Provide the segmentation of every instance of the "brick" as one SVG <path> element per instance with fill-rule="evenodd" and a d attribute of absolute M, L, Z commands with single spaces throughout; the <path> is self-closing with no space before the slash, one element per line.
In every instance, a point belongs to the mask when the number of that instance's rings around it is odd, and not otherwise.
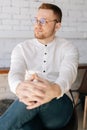
<path fill-rule="evenodd" d="M 11 19 L 11 14 L 7 13 L 1 13 L 0 15 L 0 19 L 3 19 L 1 20 L 6 19 Z"/>
<path fill-rule="evenodd" d="M 0 6 L 0 14 L 2 12 L 2 8 Z"/>
<path fill-rule="evenodd" d="M 21 21 L 21 25 L 26 25 L 24 26 L 28 25 L 28 26 L 32 24 L 31 19 L 27 20 L 23 20 Z"/>
<path fill-rule="evenodd" d="M 26 20 L 30 18 L 30 15 L 25 15 L 21 14 L 17 15 L 19 14 L 15 15 L 14 13 L 13 18 L 14 19 L 20 19 L 22 22 L 22 18 L 24 20 Z"/>
<path fill-rule="evenodd" d="M 4 30 L 2 31 L 7 30 L 8 30 L 8 31 L 12 29 L 13 28 L 9 25 L 0 25 L 0 30 Z"/>
<path fill-rule="evenodd" d="M 78 30 L 78 31 L 87 32 L 87 23 L 85 21 L 81 27 L 81 24 L 77 24 L 78 28 L 77 26 Z M 80 25 L 80 29 L 79 27 Z"/>
<path fill-rule="evenodd" d="M 70 3 L 73 4 L 83 4 L 84 2 L 84 0 L 72 0 L 74 1 L 70 0 Z"/>
<path fill-rule="evenodd" d="M 55 1 L 53 0 L 49 0 L 51 1 L 47 0 L 46 1 L 46 2 L 50 2 L 50 3 Z M 44 0 L 39 0 L 39 2 L 44 2 Z"/>
<path fill-rule="evenodd" d="M 87 20 L 87 12 L 84 11 L 83 14 L 83 18 L 84 16 Z"/>
<path fill-rule="evenodd" d="M 29 31 L 29 26 L 13 26 L 13 30 L 20 30 Z"/>
<path fill-rule="evenodd" d="M 11 0 L 0 0 L 0 6 L 9 6 L 11 4 Z"/>
<path fill-rule="evenodd" d="M 23 0 L 12 0 L 12 6 L 17 7 L 29 7 L 29 1 Z"/>
<path fill-rule="evenodd" d="M 3 14 L 4 13 L 17 14 L 21 13 L 20 12 L 20 9 L 16 7 L 12 7 L 8 6 L 10 7 L 3 7 L 2 10 Z"/>
<path fill-rule="evenodd" d="M 2 24 L 5 25 L 19 25 L 19 20 L 18 20 L 14 19 L 16 20 L 11 19 L 9 20 L 7 19 L 6 21 L 6 19 L 2 21 Z"/>

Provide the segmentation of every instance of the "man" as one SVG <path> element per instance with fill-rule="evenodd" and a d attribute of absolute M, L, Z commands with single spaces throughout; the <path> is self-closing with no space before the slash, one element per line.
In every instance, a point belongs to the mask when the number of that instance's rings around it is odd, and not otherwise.
<path fill-rule="evenodd" d="M 11 90 L 17 95 L 18 99 L 18 100 L 14 102 L 4 115 L 1 117 L 0 122 L 0 130 L 43 130 L 43 128 L 53 129 L 57 128 L 61 128 L 65 126 L 69 121 L 71 117 L 73 109 L 73 105 L 71 99 L 65 94 L 70 91 L 68 90 L 70 89 L 72 84 L 75 80 L 77 75 L 78 59 L 78 52 L 76 48 L 71 44 L 64 39 L 61 39 L 55 36 L 56 31 L 60 30 L 61 25 L 62 15 L 61 9 L 55 5 L 47 3 L 43 3 L 39 8 L 36 16 L 33 20 L 34 24 L 34 32 L 35 38 L 26 41 L 17 45 L 14 49 L 12 53 L 11 60 L 11 65 L 8 80 L 9 78 L 9 82 Z"/>

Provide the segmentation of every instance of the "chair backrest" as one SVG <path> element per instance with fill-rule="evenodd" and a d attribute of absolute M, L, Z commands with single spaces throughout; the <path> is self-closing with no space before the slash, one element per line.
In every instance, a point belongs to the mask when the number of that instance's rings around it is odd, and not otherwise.
<path fill-rule="evenodd" d="M 78 90 L 81 94 L 87 95 L 87 69 L 86 69 L 84 74 L 82 82 Z"/>

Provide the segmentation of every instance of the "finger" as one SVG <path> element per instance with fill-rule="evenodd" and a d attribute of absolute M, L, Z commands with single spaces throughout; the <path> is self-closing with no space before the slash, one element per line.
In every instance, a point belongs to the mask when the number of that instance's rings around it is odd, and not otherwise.
<path fill-rule="evenodd" d="M 36 102 L 37 101 L 30 101 L 28 102 L 29 106 L 30 106 L 34 105 Z"/>
<path fill-rule="evenodd" d="M 38 96 L 42 96 L 42 98 L 45 94 L 44 84 L 43 86 L 43 84 L 36 82 L 38 83 L 34 82 L 35 83 L 30 82 L 29 85 L 29 86 L 23 88 L 24 90 L 25 91 L 26 91 L 27 96 L 31 94 L 32 95 L 36 94 Z"/>
<path fill-rule="evenodd" d="M 35 75 L 35 79 L 40 82 L 45 82 L 48 81 L 44 79 L 37 75 Z"/>
<path fill-rule="evenodd" d="M 36 102 L 42 102 L 43 101 L 44 97 L 36 96 L 36 95 L 28 95 L 28 96 L 24 97 L 19 100 L 23 102 L 35 101 L 34 102 L 36 101 Z M 25 99 L 27 100 L 25 101 Z M 26 98 L 27 98 L 27 99 Z"/>
<path fill-rule="evenodd" d="M 46 84 L 42 82 L 38 82 L 40 81 L 34 83 L 34 84 L 38 89 L 43 90 L 45 87 L 46 89 Z"/>
<path fill-rule="evenodd" d="M 27 105 L 31 105 L 36 102 L 32 101 L 28 101 L 30 100 L 26 97 L 22 98 L 20 98 L 19 101 L 22 102 Z"/>
<path fill-rule="evenodd" d="M 45 95 L 45 90 L 43 90 L 43 88 L 36 86 L 35 88 L 31 89 L 31 92 L 35 95 L 42 97 L 46 96 Z"/>
<path fill-rule="evenodd" d="M 38 102 L 30 106 L 25 107 L 28 109 L 33 109 L 40 106 L 41 104 Z"/>
<path fill-rule="evenodd" d="M 30 81 L 33 81 L 35 79 L 35 75 L 37 74 L 32 74 L 29 78 Z"/>
<path fill-rule="evenodd" d="M 25 89 L 23 89 L 23 90 L 19 92 L 21 93 L 16 94 L 17 96 L 20 100 L 20 102 L 23 98 L 28 97 L 30 99 L 34 100 L 34 98 L 39 97 L 44 98 L 45 94 L 45 92 L 40 90 L 36 88 L 34 90 L 33 88 L 29 90 Z"/>
<path fill-rule="evenodd" d="M 44 98 L 39 96 L 33 95 L 35 96 L 31 96 L 33 97 L 29 99 L 30 101 L 41 102 L 42 102 Z"/>
<path fill-rule="evenodd" d="M 39 96 L 43 98 L 45 95 L 45 91 L 39 89 L 35 87 L 35 89 L 33 86 L 32 88 L 24 89 L 22 92 L 22 96 L 25 97 L 23 96 L 29 97 L 33 97 L 33 95 Z"/>
<path fill-rule="evenodd" d="M 16 96 L 20 99 L 24 97 L 21 91 L 20 93 L 16 93 Z"/>

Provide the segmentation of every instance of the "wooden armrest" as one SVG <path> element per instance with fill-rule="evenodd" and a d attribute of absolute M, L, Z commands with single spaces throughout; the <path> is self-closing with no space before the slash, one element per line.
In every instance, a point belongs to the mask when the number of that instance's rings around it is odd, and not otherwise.
<path fill-rule="evenodd" d="M 87 69 L 87 63 L 81 63 L 83 64 L 79 64 L 78 69 Z"/>
<path fill-rule="evenodd" d="M 8 74 L 9 70 L 9 68 L 0 68 L 0 74 Z"/>

